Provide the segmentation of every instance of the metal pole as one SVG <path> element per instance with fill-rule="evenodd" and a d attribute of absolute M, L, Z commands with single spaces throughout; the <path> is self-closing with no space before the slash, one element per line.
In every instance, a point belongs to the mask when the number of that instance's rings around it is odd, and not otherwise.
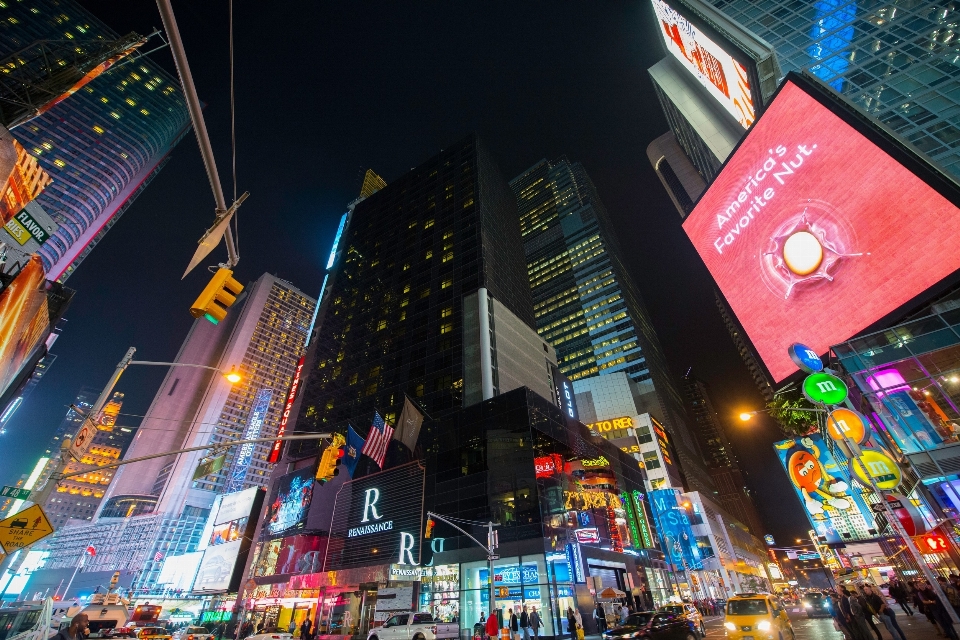
<path fill-rule="evenodd" d="M 131 346 L 117 366 L 97 400 L 84 419 L 84 425 L 87 420 L 92 420 L 103 410 L 122 374 L 131 361 L 136 349 Z M 62 444 L 56 468 L 48 477 L 43 487 L 36 496 L 31 497 L 32 502 L 41 506 L 41 508 L 45 505 L 58 481 L 62 476 L 64 470 L 69 463 L 69 445 L 73 437 L 65 438 Z"/>
<path fill-rule="evenodd" d="M 829 412 L 824 404 L 824 410 L 827 414 L 827 420 L 831 421 L 837 432 L 841 434 L 844 442 L 853 454 L 854 464 L 858 464 L 868 479 L 873 490 L 879 497 L 884 508 L 888 522 L 902 539 L 945 609 L 954 624 L 960 624 L 960 619 L 942 590 L 935 576 L 926 563 L 911 536 L 909 536 L 888 502 L 884 493 L 879 489 L 873 476 L 860 459 L 862 451 L 857 443 L 851 440 Z"/>
<path fill-rule="evenodd" d="M 156 0 L 181 82 L 191 119 L 214 196 L 218 215 L 225 213 L 228 208 L 226 204 L 211 144 L 206 127 L 201 107 L 170 0 Z M 227 224 L 225 235 L 228 257 L 227 268 L 233 268 L 239 261 L 231 227 Z"/>
<path fill-rule="evenodd" d="M 487 550 L 488 562 L 489 588 L 489 603 L 490 611 L 489 615 L 494 615 L 495 605 L 495 579 L 493 554 L 494 548 L 494 541 L 493 522 L 488 522 L 487 526 L 488 530 L 488 534 L 487 538 L 488 546 Z"/>
<path fill-rule="evenodd" d="M 82 550 L 78 563 L 64 591 L 63 598 L 66 599 L 67 595 L 76 575 L 82 566 L 84 565 L 86 550 Z"/>

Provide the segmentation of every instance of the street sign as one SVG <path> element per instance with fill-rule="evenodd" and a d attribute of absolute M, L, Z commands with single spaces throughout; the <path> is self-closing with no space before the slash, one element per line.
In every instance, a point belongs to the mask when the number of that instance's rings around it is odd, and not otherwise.
<path fill-rule="evenodd" d="M 817 352 L 805 345 L 798 343 L 794 343 L 788 349 L 788 353 L 792 361 L 802 370 L 807 373 L 815 373 L 823 370 L 823 363 Z"/>
<path fill-rule="evenodd" d="M 863 415 L 855 411 L 840 407 L 829 414 L 827 420 L 827 426 L 830 437 L 835 441 L 843 442 L 845 436 L 858 444 L 863 444 L 867 439 L 871 431 L 869 423 Z"/>
<path fill-rule="evenodd" d="M 498 555 L 488 555 L 487 559 L 490 560 L 496 560 L 500 559 L 500 556 Z"/>
<path fill-rule="evenodd" d="M 842 403 L 847 397 L 848 391 L 844 382 L 838 377 L 825 373 L 813 373 L 805 378 L 802 384 L 802 390 L 805 397 L 813 403 L 829 405 L 836 405 Z"/>
<path fill-rule="evenodd" d="M 897 487 L 902 479 L 902 472 L 894 459 L 886 452 L 875 449 L 864 449 L 860 457 L 851 459 L 849 465 L 851 471 L 865 486 L 870 487 L 870 480 L 867 474 L 872 477 L 878 488 L 882 490 L 891 490 Z"/>
<path fill-rule="evenodd" d="M 221 470 L 223 467 L 225 459 L 225 454 L 204 461 L 199 464 L 193 475 L 193 480 L 197 480 L 208 475 L 215 473 Z"/>
<path fill-rule="evenodd" d="M 77 461 L 81 461 L 83 456 L 86 454 L 90 447 L 96 434 L 96 428 L 90 419 L 86 419 L 74 438 L 71 443 L 70 453 Z"/>
<path fill-rule="evenodd" d="M 891 508 L 895 510 L 898 509 L 902 509 L 905 507 L 901 501 L 894 499 L 888 499 L 887 501 Z M 876 513 L 885 513 L 887 508 L 881 503 L 870 505 L 872 511 Z"/>
<path fill-rule="evenodd" d="M 46 537 L 55 531 L 42 509 L 39 505 L 34 505 L 0 521 L 0 544 L 6 552 L 23 548 Z"/>
<path fill-rule="evenodd" d="M 31 492 L 30 490 L 9 486 L 4 486 L 0 492 L 0 497 L 6 497 L 21 500 L 25 500 L 30 496 Z"/>

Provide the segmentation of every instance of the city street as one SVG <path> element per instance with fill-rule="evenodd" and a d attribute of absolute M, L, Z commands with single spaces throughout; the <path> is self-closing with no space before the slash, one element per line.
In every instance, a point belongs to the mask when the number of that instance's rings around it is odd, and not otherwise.
<path fill-rule="evenodd" d="M 832 618 L 808 618 L 797 610 L 789 612 L 796 635 L 796 640 L 842 640 L 843 635 L 834 630 Z M 933 640 L 939 637 L 934 627 L 928 621 L 924 615 L 907 616 L 898 611 L 897 621 L 908 640 Z M 707 618 L 706 626 L 707 630 L 707 637 L 712 638 L 724 637 L 723 616 Z M 890 637 L 885 628 L 879 626 L 883 640 L 889 640 Z"/>

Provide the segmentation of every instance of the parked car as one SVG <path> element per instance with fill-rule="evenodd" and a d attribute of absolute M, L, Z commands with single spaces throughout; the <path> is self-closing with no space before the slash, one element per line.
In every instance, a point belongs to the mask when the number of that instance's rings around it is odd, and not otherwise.
<path fill-rule="evenodd" d="M 143 627 L 139 629 L 136 637 L 140 640 L 172 640 L 172 634 L 165 629 L 161 627 L 148 626 L 150 627 Z"/>
<path fill-rule="evenodd" d="M 392 615 L 382 626 L 371 629 L 368 634 L 367 640 L 441 640 L 447 638 L 459 638 L 459 623 L 447 623 L 436 621 L 430 613 L 418 612 L 405 612 Z"/>
<path fill-rule="evenodd" d="M 604 632 L 602 636 L 604 640 L 614 640 L 640 638 L 652 640 L 697 640 L 697 632 L 691 628 L 691 621 L 685 616 L 666 611 L 650 611 L 636 613 L 629 615 L 625 623 Z"/>

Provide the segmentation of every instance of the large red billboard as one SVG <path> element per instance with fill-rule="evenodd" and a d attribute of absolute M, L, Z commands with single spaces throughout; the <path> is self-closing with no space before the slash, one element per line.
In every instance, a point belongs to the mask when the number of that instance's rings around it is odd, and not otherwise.
<path fill-rule="evenodd" d="M 798 370 L 786 351 L 791 343 L 800 341 L 822 353 L 883 318 L 960 268 L 957 240 L 960 229 L 960 210 L 940 193 L 792 81 L 787 80 L 768 109 L 749 132 L 683 226 L 774 380 L 778 382 Z"/>

